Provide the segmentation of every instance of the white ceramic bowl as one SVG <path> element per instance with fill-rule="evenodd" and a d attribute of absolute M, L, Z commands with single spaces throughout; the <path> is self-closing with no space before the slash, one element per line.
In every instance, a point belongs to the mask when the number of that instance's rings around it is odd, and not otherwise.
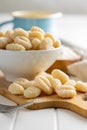
<path fill-rule="evenodd" d="M 12 51 L 4 50 L 0 50 L 0 68 L 4 73 L 6 77 L 7 80 L 14 80 L 16 78 L 21 77 L 25 77 L 31 79 L 38 73 L 42 71 L 46 71 L 58 58 L 59 57 L 60 57 L 62 50 L 61 46 L 58 48 L 57 48 L 49 50 L 38 50 L 24 51 L 18 52 L 20 51 Z"/>

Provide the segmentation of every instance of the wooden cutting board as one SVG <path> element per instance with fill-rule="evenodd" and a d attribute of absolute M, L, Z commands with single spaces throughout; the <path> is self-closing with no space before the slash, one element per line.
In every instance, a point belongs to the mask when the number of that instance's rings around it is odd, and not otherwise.
<path fill-rule="evenodd" d="M 63 99 L 59 97 L 55 94 L 50 96 L 40 95 L 42 96 L 38 97 L 38 101 L 36 103 L 29 107 L 26 107 L 33 110 L 47 108 L 62 108 L 71 110 L 87 118 L 87 94 L 79 93 L 75 97 L 71 99 Z M 4 77 L 2 76 L 0 79 L 0 94 L 13 101 L 18 104 L 20 104 L 28 102 L 34 99 L 27 99 L 22 96 L 19 96 L 13 95 L 10 93 L 9 93 L 7 89 L 9 84 L 11 83 L 7 81 L 6 81 Z"/>

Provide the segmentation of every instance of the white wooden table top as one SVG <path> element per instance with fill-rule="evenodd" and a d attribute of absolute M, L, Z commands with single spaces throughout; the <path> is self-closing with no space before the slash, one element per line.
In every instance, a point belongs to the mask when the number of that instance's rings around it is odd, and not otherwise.
<path fill-rule="evenodd" d="M 12 113 L 5 113 L 7 114 L 0 113 L 0 130 L 77 130 L 75 129 L 82 130 L 87 130 L 87 119 L 82 117 L 75 113 L 68 110 L 62 109 L 56 109 L 52 108 L 50 109 L 34 110 L 34 111 L 23 109 L 16 111 Z M 85 15 L 64 15 L 64 17 L 60 20 L 58 22 L 58 36 L 65 39 L 70 41 L 74 43 L 72 44 L 76 44 L 79 46 L 83 47 L 87 47 L 87 43 L 86 45 L 87 39 L 87 16 Z M 12 102 L 4 97 L 0 96 L 0 103 L 2 103 L 14 105 L 15 103 Z M 9 15 L 5 14 L 0 14 L 0 22 L 11 18 Z"/>

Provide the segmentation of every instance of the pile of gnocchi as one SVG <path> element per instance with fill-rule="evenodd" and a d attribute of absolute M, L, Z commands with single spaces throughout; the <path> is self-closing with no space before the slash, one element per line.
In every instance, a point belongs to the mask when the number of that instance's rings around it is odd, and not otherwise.
<path fill-rule="evenodd" d="M 65 99 L 69 98 L 73 98 L 77 93 L 77 91 L 82 92 L 87 92 L 87 83 L 80 81 L 71 80 L 69 76 L 65 73 L 62 71 L 58 69 L 53 69 L 55 70 L 52 70 L 51 74 L 44 72 L 42 72 L 35 76 L 34 80 L 31 80 L 31 81 L 25 78 L 19 78 L 14 81 L 14 82 L 9 85 L 8 90 L 11 93 L 17 95 L 22 95 L 26 98 L 30 98 L 28 99 L 39 97 L 41 94 L 42 93 L 46 94 L 44 95 L 49 95 L 56 94 L 61 98 L 65 98 Z"/>
<path fill-rule="evenodd" d="M 62 43 L 58 40 L 57 42 L 55 38 L 52 34 L 51 34 L 47 32 L 46 32 L 42 29 L 36 26 L 32 26 L 29 31 L 27 31 L 21 28 L 17 28 L 13 30 L 7 30 L 5 33 L 1 32 L 0 33 L 0 49 L 10 50 L 17 51 L 33 50 L 44 50 L 58 48 L 61 44 Z"/>

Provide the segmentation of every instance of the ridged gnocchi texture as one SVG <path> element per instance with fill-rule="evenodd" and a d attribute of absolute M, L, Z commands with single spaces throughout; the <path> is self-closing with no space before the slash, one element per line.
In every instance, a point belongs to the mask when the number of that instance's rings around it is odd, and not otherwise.
<path fill-rule="evenodd" d="M 11 44 L 7 44 L 6 47 L 7 50 L 11 50 L 16 51 L 14 50 L 19 51 L 24 51 L 25 50 L 24 46 L 21 45 L 17 43 L 9 43 Z"/>
<path fill-rule="evenodd" d="M 14 28 L 13 34 L 13 38 L 15 38 L 17 36 L 23 36 L 28 38 L 28 32 L 21 28 L 16 28 L 15 30 Z"/>
<path fill-rule="evenodd" d="M 41 43 L 41 42 L 38 38 L 34 38 L 31 43 L 32 43 L 32 46 L 34 50 L 38 50 Z"/>
<path fill-rule="evenodd" d="M 76 85 L 76 81 L 74 80 L 69 79 L 65 84 L 67 85 L 74 86 Z"/>
<path fill-rule="evenodd" d="M 49 74 L 45 72 L 41 72 L 36 75 L 34 79 L 34 80 L 31 81 L 25 78 L 20 78 L 16 79 L 13 83 L 9 85 L 8 90 L 9 92 L 13 94 L 22 95 L 26 98 L 35 98 L 39 96 L 40 96 L 41 92 L 42 92 L 47 95 L 51 95 L 55 93 L 61 98 L 65 98 L 65 99 L 69 98 L 73 98 L 77 93 L 77 91 L 82 92 L 87 92 L 87 83 L 80 81 L 71 80 L 68 75 L 63 72 L 62 71 L 58 69 L 54 69 L 51 74 Z"/>
<path fill-rule="evenodd" d="M 44 38 L 44 36 L 41 32 L 37 31 L 30 31 L 29 34 L 29 39 L 32 40 L 35 38 L 38 38 L 41 42 Z"/>
<path fill-rule="evenodd" d="M 33 26 L 30 28 L 31 29 L 27 31 L 21 28 L 16 28 L 13 30 L 7 30 L 5 33 L 1 32 L 0 33 L 0 49 L 18 51 L 24 50 L 23 51 L 27 50 L 25 51 L 30 50 L 43 50 L 52 49 L 60 47 L 61 43 L 62 42 L 56 41 L 56 40 L 53 35 L 49 33 L 45 33 L 45 31 L 39 27 L 35 26 Z M 11 44 L 9 45 L 7 44 Z M 12 44 L 12 47 L 11 45 Z M 18 45 L 15 45 L 16 44 Z M 24 47 L 21 47 L 22 46 Z"/>
<path fill-rule="evenodd" d="M 22 85 L 21 87 L 21 85 L 16 83 L 11 83 L 13 84 L 9 85 L 8 90 L 10 93 L 15 94 L 19 94 L 19 95 L 24 93 L 24 89 Z"/>
<path fill-rule="evenodd" d="M 64 98 L 71 98 L 75 96 L 76 95 L 76 91 L 74 87 L 69 85 L 63 85 L 56 91 L 59 97 Z"/>
<path fill-rule="evenodd" d="M 7 30 L 5 33 L 5 38 L 6 36 L 9 40 L 9 42 L 13 42 L 14 35 L 13 37 L 13 35 L 14 31 L 12 30 Z"/>
<path fill-rule="evenodd" d="M 59 79 L 62 83 L 63 84 L 64 84 L 69 81 L 69 76 L 62 71 L 58 69 L 54 69 L 51 74 L 52 74 L 53 77 Z"/>
<path fill-rule="evenodd" d="M 49 38 L 53 41 L 53 45 L 56 41 L 56 40 L 53 35 L 49 33 L 45 33 L 45 37 L 44 35 L 45 38 Z"/>
<path fill-rule="evenodd" d="M 49 38 L 45 38 L 41 41 L 43 42 L 41 43 L 39 48 L 41 49 L 39 50 L 44 50 L 51 49 L 53 47 L 53 43 L 51 39 Z"/>
<path fill-rule="evenodd" d="M 77 81 L 77 83 L 75 85 L 76 90 L 82 92 L 87 92 L 87 84 L 81 81 Z"/>
<path fill-rule="evenodd" d="M 27 88 L 24 92 L 24 97 L 29 98 L 34 98 L 38 97 L 41 93 L 41 90 L 38 88 L 34 86 L 31 86 Z"/>
<path fill-rule="evenodd" d="M 24 78 L 20 78 L 16 79 L 13 83 L 9 85 L 8 90 L 10 93 L 18 95 L 22 95 L 26 98 L 33 98 L 37 97 L 41 94 L 41 90 L 37 87 L 36 86 L 36 85 L 35 81 L 31 80 L 33 81 L 29 81 L 28 79 Z"/>
<path fill-rule="evenodd" d="M 57 92 L 59 88 L 60 88 L 62 84 L 60 80 L 53 78 L 53 76 L 49 75 L 47 77 L 49 80 L 52 86 L 55 91 L 56 92 Z"/>
<path fill-rule="evenodd" d="M 44 76 L 38 76 L 40 77 L 36 77 L 35 80 L 36 83 L 38 88 L 40 88 L 45 94 L 50 95 L 53 93 L 53 89 L 49 80 Z"/>
<path fill-rule="evenodd" d="M 67 86 L 67 84 L 62 85 L 61 81 L 58 79 L 53 78 L 52 76 L 48 76 L 48 78 L 50 81 L 57 95 L 62 98 L 71 98 L 75 96 L 76 95 L 76 91 L 74 87 L 70 85 L 70 82 Z"/>
<path fill-rule="evenodd" d="M 45 34 L 44 30 L 39 27 L 35 26 L 32 26 L 31 29 L 32 33 L 33 31 L 37 31 L 43 34 L 44 36 Z"/>
<path fill-rule="evenodd" d="M 43 71 L 39 73 L 35 76 L 35 78 L 38 77 L 42 76 L 47 77 L 49 74 L 50 76 L 50 74 Z"/>
<path fill-rule="evenodd" d="M 14 81 L 14 82 L 24 87 L 24 89 L 25 89 L 31 86 L 36 86 L 36 84 L 34 80 L 30 81 L 28 79 L 24 78 L 19 78 Z"/>
<path fill-rule="evenodd" d="M 7 37 L 0 37 L 0 49 L 5 49 L 6 45 L 8 44 L 9 40 Z"/>
<path fill-rule="evenodd" d="M 31 44 L 29 39 L 27 37 L 21 36 L 17 36 L 16 38 L 15 36 L 14 42 L 19 44 L 23 46 L 24 46 L 25 49 L 28 50 L 32 48 L 32 44 Z"/>

